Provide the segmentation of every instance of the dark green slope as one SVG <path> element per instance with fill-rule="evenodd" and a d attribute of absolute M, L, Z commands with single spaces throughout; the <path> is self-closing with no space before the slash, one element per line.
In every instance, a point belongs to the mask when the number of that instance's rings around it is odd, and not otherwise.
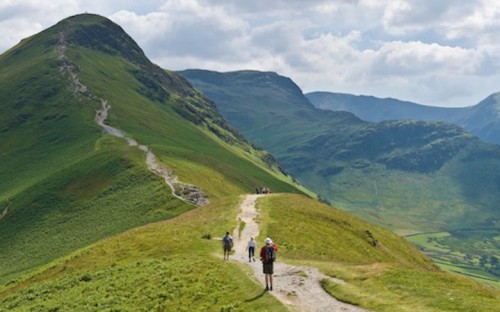
<path fill-rule="evenodd" d="M 174 73 L 164 71 L 149 61 L 138 46 L 119 26 L 100 16 L 85 14 L 69 18 L 19 44 L 0 56 L 0 189 L 0 282 L 0 287 L 22 274 L 76 249 L 108 236 L 142 224 L 173 217 L 194 207 L 174 197 L 163 180 L 148 170 L 145 153 L 134 146 L 130 146 L 122 139 L 108 135 L 93 120 L 104 99 L 111 106 L 107 122 L 138 142 L 151 148 L 159 160 L 170 168 L 182 181 L 198 186 L 211 198 L 250 192 L 257 186 L 268 185 L 277 191 L 299 192 L 278 169 L 272 157 L 251 145 L 219 115 L 213 104 L 196 91 L 182 78 Z"/>
<path fill-rule="evenodd" d="M 216 73 L 199 70 L 188 70 L 180 73 L 194 85 L 215 101 L 222 114 L 247 136 L 276 156 L 280 163 L 306 186 L 324 196 L 338 207 L 350 210 L 367 219 L 405 233 L 409 231 L 430 231 L 466 228 L 498 228 L 498 211 L 500 170 L 500 147 L 485 144 L 459 127 L 440 122 L 418 121 L 389 121 L 378 123 L 363 122 L 350 113 L 320 110 L 313 107 L 295 84 L 288 79 L 272 73 L 246 71 L 226 73 Z"/>

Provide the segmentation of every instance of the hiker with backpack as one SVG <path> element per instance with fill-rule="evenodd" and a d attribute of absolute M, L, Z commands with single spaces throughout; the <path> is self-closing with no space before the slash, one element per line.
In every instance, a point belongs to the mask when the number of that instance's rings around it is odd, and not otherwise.
<path fill-rule="evenodd" d="M 274 270 L 274 262 L 276 258 L 276 254 L 277 248 L 276 244 L 274 244 L 270 238 L 266 238 L 265 242 L 265 246 L 262 247 L 260 253 L 260 258 L 263 264 L 263 272 L 265 275 L 266 291 L 273 290 L 273 281 L 272 277 Z"/>
<path fill-rule="evenodd" d="M 250 263 L 253 258 L 254 263 L 255 261 L 255 253 L 256 243 L 253 237 L 252 236 L 247 245 L 246 251 L 247 249 L 248 251 L 249 261 Z"/>
<path fill-rule="evenodd" d="M 224 253 L 224 260 L 228 260 L 229 258 L 229 254 L 233 246 L 233 240 L 231 236 L 230 237 L 229 232 L 226 232 L 226 235 L 224 236 L 222 241 Z"/>

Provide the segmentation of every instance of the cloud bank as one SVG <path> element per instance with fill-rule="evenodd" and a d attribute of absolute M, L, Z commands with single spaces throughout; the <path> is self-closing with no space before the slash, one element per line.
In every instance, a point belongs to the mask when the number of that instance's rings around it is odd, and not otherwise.
<path fill-rule="evenodd" d="M 436 106 L 460 106 L 473 105 L 492 93 L 500 91 L 497 83 L 500 65 L 498 35 L 500 28 L 500 3 L 484 0 L 459 1 L 403 0 L 314 1 L 282 0 L 269 1 L 163 0 L 149 1 L 144 4 L 133 1 L 101 1 L 53 0 L 49 3 L 34 0 L 24 1 L 0 0 L 0 51 L 6 51 L 21 39 L 43 29 L 70 15 L 86 12 L 102 14 L 122 26 L 138 43 L 153 61 L 164 68 L 175 70 L 190 68 L 201 68 L 222 71 L 249 69 L 277 72 L 291 78 L 306 92 L 319 90 L 390 97 Z"/>

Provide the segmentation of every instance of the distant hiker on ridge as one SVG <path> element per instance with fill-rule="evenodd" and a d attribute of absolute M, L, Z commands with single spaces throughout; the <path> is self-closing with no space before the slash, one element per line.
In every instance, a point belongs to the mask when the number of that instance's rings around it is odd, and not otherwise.
<path fill-rule="evenodd" d="M 270 238 L 266 238 L 265 243 L 267 244 L 261 248 L 260 254 L 260 258 L 263 264 L 263 272 L 265 275 L 266 291 L 273 290 L 273 281 L 272 277 L 274 269 L 273 266 L 276 256 L 277 247 Z"/>
<path fill-rule="evenodd" d="M 248 243 L 246 250 L 248 250 L 249 254 L 249 261 L 250 263 L 253 258 L 254 263 L 255 261 L 255 253 L 256 243 L 253 237 L 252 236 Z"/>
<path fill-rule="evenodd" d="M 226 232 L 226 234 L 223 239 L 222 241 L 224 253 L 224 260 L 228 260 L 229 258 L 229 254 L 233 246 L 233 240 L 231 236 L 230 237 L 229 232 Z"/>

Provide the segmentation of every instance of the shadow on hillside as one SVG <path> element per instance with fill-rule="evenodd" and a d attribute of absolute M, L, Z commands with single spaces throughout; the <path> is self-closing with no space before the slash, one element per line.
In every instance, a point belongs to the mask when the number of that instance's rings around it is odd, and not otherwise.
<path fill-rule="evenodd" d="M 260 299 L 266 292 L 264 289 L 263 291 L 254 297 L 246 300 L 243 302 L 250 302 Z"/>

